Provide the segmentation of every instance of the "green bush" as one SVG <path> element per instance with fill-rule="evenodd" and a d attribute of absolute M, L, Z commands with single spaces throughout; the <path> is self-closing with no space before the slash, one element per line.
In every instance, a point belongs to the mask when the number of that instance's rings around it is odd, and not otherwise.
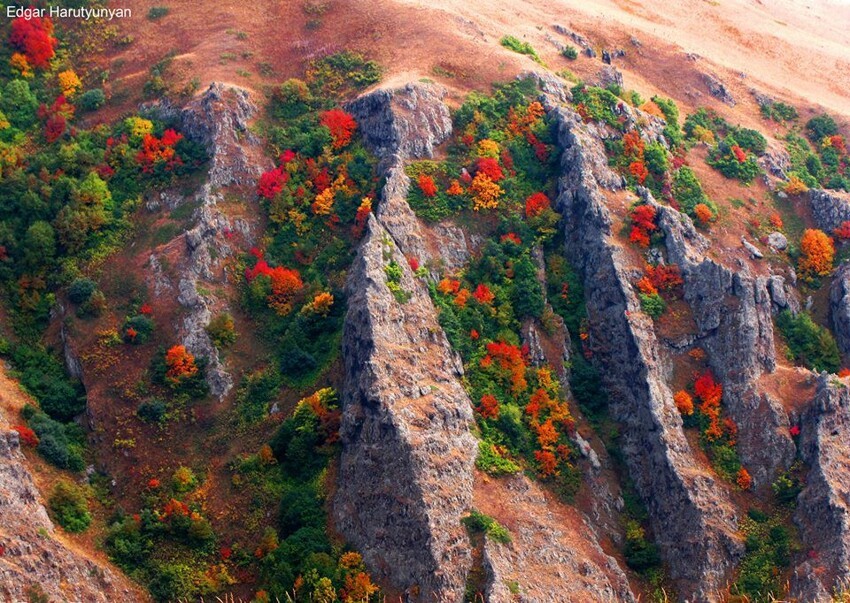
<path fill-rule="evenodd" d="M 490 475 L 505 475 L 518 473 L 522 468 L 512 461 L 498 454 L 491 442 L 481 441 L 479 444 L 479 452 L 475 463 L 477 468 Z"/>
<path fill-rule="evenodd" d="M 660 557 L 657 546 L 646 538 L 644 529 L 635 519 L 629 519 L 626 523 L 626 541 L 624 551 L 627 565 L 631 568 L 640 573 L 644 573 L 657 567 L 660 565 Z"/>
<path fill-rule="evenodd" d="M 505 35 L 500 40 L 500 44 L 504 47 L 517 53 L 529 56 L 536 62 L 542 64 L 542 61 L 533 47 L 528 43 L 522 41 L 511 35 Z"/>
<path fill-rule="evenodd" d="M 65 530 L 76 533 L 85 531 L 91 523 L 92 519 L 88 506 L 85 491 L 75 484 L 62 480 L 55 485 L 49 500 L 49 507 L 55 519 Z"/>
<path fill-rule="evenodd" d="M 213 344 L 218 348 L 226 347 L 235 343 L 237 336 L 235 329 L 235 324 L 232 316 L 228 313 L 223 313 L 213 318 L 207 326 L 206 330 Z"/>
<path fill-rule="evenodd" d="M 824 371 L 835 373 L 840 369 L 840 355 L 834 337 L 827 329 L 815 323 L 809 314 L 801 313 L 795 316 L 788 309 L 779 314 L 776 323 L 779 330 L 783 336 L 793 357 L 796 362 L 816 371 Z"/>
<path fill-rule="evenodd" d="M 658 293 L 647 294 L 643 293 L 639 293 L 638 296 L 640 300 L 642 310 L 654 320 L 659 318 L 663 314 L 666 309 L 666 304 Z"/>
<path fill-rule="evenodd" d="M 791 554 L 795 548 L 789 531 L 783 524 L 780 515 L 770 516 L 759 511 L 751 513 L 741 521 L 741 527 L 745 537 L 745 555 L 740 565 L 740 573 L 732 589 L 732 594 L 743 595 L 753 602 L 770 602 L 783 593 L 780 580 L 781 570 L 789 565 Z"/>
<path fill-rule="evenodd" d="M 664 98 L 657 96 L 653 96 L 652 100 L 661 110 L 664 115 L 666 125 L 663 131 L 664 136 L 671 148 L 679 147 L 684 139 L 681 128 L 679 124 L 679 111 L 677 105 L 673 100 Z"/>
<path fill-rule="evenodd" d="M 12 361 L 21 384 L 37 399 L 42 410 L 52 418 L 64 422 L 69 421 L 85 410 L 86 400 L 85 393 L 80 383 L 69 379 L 61 362 L 44 348 L 16 345 L 12 354 Z"/>
<path fill-rule="evenodd" d="M 135 337 L 129 340 L 132 344 L 140 345 L 146 343 L 149 339 L 155 328 L 155 323 L 150 317 L 143 315 L 137 315 L 128 318 L 125 322 L 124 327 L 125 335 L 128 329 L 133 329 L 136 333 Z"/>
<path fill-rule="evenodd" d="M 705 204 L 716 214 L 717 210 L 716 206 L 708 197 L 705 193 L 700 182 L 691 168 L 684 165 L 676 171 L 673 177 L 673 195 L 679 204 L 682 210 L 690 216 L 694 217 L 694 208 L 699 204 Z"/>
<path fill-rule="evenodd" d="M 577 60 L 579 52 L 574 46 L 568 45 L 561 51 L 561 55 L 570 60 Z"/>
<path fill-rule="evenodd" d="M 797 111 L 792 105 L 779 101 L 775 102 L 765 103 L 760 105 L 760 110 L 763 117 L 779 122 L 795 120 L 799 116 Z"/>
<path fill-rule="evenodd" d="M 574 101 L 577 105 L 581 104 L 594 121 L 601 121 L 618 130 L 622 130 L 624 126 L 620 122 L 614 109 L 623 101 L 610 90 L 596 87 L 580 84 L 572 88 L 572 92 Z"/>
<path fill-rule="evenodd" d="M 97 289 L 97 286 L 95 282 L 87 278 L 79 278 L 74 280 L 68 290 L 68 296 L 71 301 L 76 304 L 81 304 L 86 302 Z"/>
<path fill-rule="evenodd" d="M 772 490 L 777 501 L 781 504 L 789 506 L 796 504 L 797 497 L 801 491 L 802 487 L 798 479 L 792 475 L 785 473 L 777 478 L 772 485 Z"/>
<path fill-rule="evenodd" d="M 93 111 L 100 108 L 105 104 L 106 100 L 103 90 L 99 88 L 95 88 L 87 91 L 80 96 L 77 102 L 77 105 L 82 111 L 87 112 Z"/>
<path fill-rule="evenodd" d="M 167 411 L 167 406 L 162 400 L 152 400 L 141 404 L 140 404 L 136 412 L 137 416 L 142 420 L 149 423 L 161 423 L 165 418 Z"/>
<path fill-rule="evenodd" d="M 382 70 L 376 62 L 364 58 L 361 54 L 348 51 L 344 51 L 317 59 L 311 63 L 308 69 L 308 82 L 316 93 L 333 96 L 343 96 L 347 91 L 363 89 L 380 81 L 382 74 Z"/>
<path fill-rule="evenodd" d="M 470 515 L 461 520 L 470 533 L 481 533 L 485 534 L 496 542 L 506 544 L 511 542 L 511 536 L 508 530 L 491 517 L 474 509 L 470 511 Z"/>
<path fill-rule="evenodd" d="M 149 9 L 147 16 L 148 20 L 158 20 L 164 17 L 169 14 L 170 10 L 168 7 L 162 6 L 154 6 Z"/>
<path fill-rule="evenodd" d="M 824 138 L 828 136 L 832 136 L 838 133 L 838 127 L 834 119 L 827 114 L 823 114 L 812 118 L 806 124 L 806 130 L 809 136 L 812 141 L 818 143 Z"/>

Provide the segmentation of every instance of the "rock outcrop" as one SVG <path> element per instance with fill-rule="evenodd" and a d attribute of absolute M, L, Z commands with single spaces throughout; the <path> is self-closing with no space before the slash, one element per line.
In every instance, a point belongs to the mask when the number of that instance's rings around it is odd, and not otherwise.
<path fill-rule="evenodd" d="M 777 474 L 790 466 L 797 454 L 789 432 L 789 420 L 780 402 L 769 395 L 758 391 L 758 379 L 764 373 L 772 373 L 776 368 L 772 314 L 775 299 L 785 306 L 789 304 L 781 277 L 752 277 L 746 268 L 736 271 L 703 256 L 708 243 L 695 230 L 690 218 L 671 208 L 655 204 L 660 230 L 664 233 L 669 262 L 679 264 L 684 282 L 685 299 L 691 307 L 697 328 L 693 341 L 708 352 L 709 365 L 724 387 L 724 407 L 739 429 L 737 448 L 743 464 L 749 471 L 756 487 L 771 483 Z M 648 191 L 643 190 L 644 199 L 654 204 Z"/>
<path fill-rule="evenodd" d="M 729 91 L 726 85 L 715 74 L 705 73 L 703 76 L 703 80 L 707 87 L 710 94 L 714 97 L 726 104 L 733 107 L 737 104 L 736 100 Z"/>
<path fill-rule="evenodd" d="M 717 600 L 730 572 L 743 553 L 743 547 L 736 535 L 736 517 L 727 493 L 708 470 L 700 468 L 683 433 L 682 422 L 663 377 L 662 360 L 650 319 L 640 312 L 640 307 L 626 274 L 624 252 L 611 239 L 612 220 L 605 205 L 604 189 L 617 189 L 621 180 L 609 170 L 602 144 L 572 111 L 562 108 L 555 113 L 559 144 L 563 150 L 557 207 L 564 216 L 566 254 L 584 276 L 590 340 L 594 353 L 606 368 L 603 378 L 610 394 L 609 413 L 621 426 L 621 449 L 635 487 L 646 504 L 657 539 L 671 575 L 683 596 L 709 601 Z"/>
<path fill-rule="evenodd" d="M 801 601 L 831 602 L 834 588 L 850 584 L 850 482 L 847 478 L 850 473 L 850 390 L 847 383 L 824 374 L 820 378 L 814 400 L 800 418 L 800 454 L 803 460 L 810 465 L 805 487 L 798 498 L 794 519 L 800 530 L 800 536 L 813 553 L 795 569 L 790 592 Z"/>
<path fill-rule="evenodd" d="M 846 355 L 850 354 L 850 263 L 843 263 L 836 271 L 830 289 L 830 318 L 835 338 L 841 353 Z"/>
<path fill-rule="evenodd" d="M 372 215 L 360 251 L 349 276 L 349 308 L 345 324 L 343 350 L 346 377 L 343 390 L 342 453 L 334 515 L 338 530 L 362 553 L 369 569 L 380 579 L 405 592 L 415 601 L 461 601 L 471 560 L 468 539 L 459 520 L 472 501 L 472 467 L 478 449 L 470 432 L 473 406 L 458 380 L 463 368 L 439 326 L 427 289 L 415 279 L 387 230 Z M 400 286 L 411 295 L 407 303 L 399 303 L 387 286 L 385 266 L 394 259 L 404 272 Z"/>
<path fill-rule="evenodd" d="M 213 83 L 207 91 L 178 112 L 167 108 L 178 117 L 187 136 L 204 145 L 210 156 L 208 179 L 191 201 L 199 205 L 192 217 L 193 226 L 184 233 L 185 246 L 179 268 L 178 281 L 174 287 L 158 278 L 153 290 L 177 289 L 177 302 L 186 310 L 177 329 L 182 343 L 193 355 L 207 359 L 206 377 L 212 395 L 222 398 L 233 388 L 233 378 L 225 367 L 205 328 L 209 323 L 215 311 L 223 311 L 225 304 L 200 293 L 199 282 L 220 283 L 225 281 L 224 260 L 236 253 L 230 239 L 237 234 L 246 242 L 252 239 L 252 228 L 245 219 L 230 219 L 217 206 L 223 199 L 220 187 L 252 185 L 268 161 L 261 159 L 259 140 L 249 131 L 248 122 L 257 111 L 245 90 Z M 157 274 L 155 268 L 159 261 L 155 253 L 150 260 L 152 277 Z"/>
<path fill-rule="evenodd" d="M 635 601 L 626 576 L 615 560 L 604 552 L 594 538 L 586 537 L 592 531 L 576 509 L 562 504 L 525 476 L 518 475 L 495 480 L 480 476 L 476 488 L 476 507 L 506 526 L 511 534 L 511 543 L 498 543 L 487 537 L 483 551 L 483 565 L 487 575 L 486 600 L 493 603 L 508 603 L 516 601 L 540 603 L 557 603 L 563 601 L 597 601 L 601 603 L 627 603 Z M 518 595 L 511 592 L 511 584 Z"/>
<path fill-rule="evenodd" d="M 11 430 L 2 409 L 0 409 L 0 600 L 14 602 L 33 601 L 39 592 L 52 601 L 107 603 L 117 601 L 137 602 L 149 600 L 128 579 L 104 563 L 89 557 L 80 550 L 66 543 L 51 521 L 20 448 L 18 434 Z M 20 395 L 11 390 L 17 386 L 0 374 L 0 399 Z M 2 407 L 9 407 L 4 399 Z"/>
<path fill-rule="evenodd" d="M 818 228 L 828 233 L 832 232 L 841 226 L 843 222 L 850 220 L 850 194 L 836 191 L 817 189 L 809 189 L 809 197 L 813 218 Z"/>

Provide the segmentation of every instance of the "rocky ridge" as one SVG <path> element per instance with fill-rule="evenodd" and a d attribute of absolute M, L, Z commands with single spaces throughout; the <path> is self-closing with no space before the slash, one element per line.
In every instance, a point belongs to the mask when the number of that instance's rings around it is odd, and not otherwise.
<path fill-rule="evenodd" d="M 21 395 L 16 386 L 0 369 L 0 601 L 31 601 L 41 591 L 49 600 L 66 601 L 73 603 L 106 603 L 114 601 L 147 601 L 146 597 L 119 572 L 87 556 L 65 541 L 50 519 L 21 449 L 17 432 L 10 429 L 4 409 L 17 408 L 13 400 Z"/>
<path fill-rule="evenodd" d="M 609 411 L 622 427 L 621 448 L 635 486 L 647 506 L 656 537 L 673 578 L 684 596 L 709 601 L 718 600 L 719 593 L 744 550 L 736 534 L 736 514 L 727 494 L 711 473 L 694 463 L 693 452 L 683 434 L 682 423 L 664 379 L 663 359 L 650 321 L 642 312 L 626 274 L 624 252 L 611 241 L 611 218 L 605 204 L 605 191 L 622 189 L 622 179 L 609 169 L 600 140 L 573 111 L 563 108 L 555 112 L 559 143 L 563 151 L 557 207 L 565 217 L 566 254 L 584 276 L 590 340 L 595 354 L 606 367 L 604 380 L 610 394 Z"/>
<path fill-rule="evenodd" d="M 412 255 L 440 263 L 448 251 L 447 264 L 461 266 L 469 255 L 468 246 L 433 244 L 451 226 L 430 230 L 418 221 L 406 202 L 409 180 L 402 169 L 406 158 L 426 156 L 451 132 L 448 111 L 441 102 L 442 92 L 429 86 L 411 85 L 392 91 L 376 91 L 349 104 L 367 141 L 381 159 L 387 182 L 349 277 L 349 312 L 346 319 L 343 352 L 347 372 L 343 394 L 342 461 L 334 514 L 338 529 L 361 551 L 371 571 L 417 601 L 461 601 L 471 559 L 470 546 L 459 520 L 472 506 L 473 463 L 478 447 L 469 429 L 472 424 L 471 403 L 459 381 L 463 368 L 437 323 L 435 309 L 422 282 L 414 278 L 404 257 Z M 501 479 L 489 481 L 507 507 L 507 517 L 527 516 L 518 539 L 507 545 L 486 544 L 490 601 L 511 601 L 503 581 L 515 563 L 535 569 L 525 574 L 523 586 L 530 589 L 522 600 L 537 601 L 543 592 L 527 576 L 544 574 L 551 593 L 573 592 L 585 597 L 601 591 L 626 602 L 633 600 L 625 574 L 601 548 L 578 512 L 570 507 L 564 511 L 577 531 L 568 538 L 553 526 L 541 487 L 520 477 L 522 497 Z M 387 286 L 384 268 L 392 259 L 403 269 L 402 288 L 411 295 L 406 303 L 397 303 Z M 428 139 L 417 143 L 405 140 L 412 135 Z M 586 577 L 577 583 L 572 568 Z"/>
<path fill-rule="evenodd" d="M 802 539 L 813 553 L 795 569 L 790 592 L 801 601 L 832 602 L 835 589 L 850 584 L 850 484 L 847 479 L 850 469 L 850 391 L 846 382 L 824 374 L 819 379 L 815 399 L 802 415 L 800 422 L 800 454 L 803 460 L 811 466 L 804 488 L 798 498 L 794 519 L 800 529 Z"/>

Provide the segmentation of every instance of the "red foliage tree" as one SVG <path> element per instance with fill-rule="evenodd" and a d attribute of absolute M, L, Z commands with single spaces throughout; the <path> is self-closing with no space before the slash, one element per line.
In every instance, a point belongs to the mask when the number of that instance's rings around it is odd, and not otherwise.
<path fill-rule="evenodd" d="M 701 401 L 699 408 L 700 412 L 709 419 L 709 426 L 706 428 L 705 435 L 710 441 L 716 440 L 724 434 L 720 420 L 720 405 L 722 397 L 722 386 L 715 382 L 712 372 L 708 371 L 698 377 L 694 384 L 694 391 Z"/>
<path fill-rule="evenodd" d="M 534 451 L 534 456 L 540 467 L 540 472 L 541 476 L 546 477 L 552 476 L 557 474 L 557 459 L 552 451 L 542 450 Z"/>
<path fill-rule="evenodd" d="M 533 218 L 552 206 L 549 199 L 544 193 L 539 192 L 531 195 L 526 199 L 525 208 L 525 213 L 528 218 Z"/>
<path fill-rule="evenodd" d="M 171 170 L 177 166 L 182 165 L 182 160 L 177 154 L 174 147 L 179 141 L 183 139 L 183 135 L 178 133 L 174 129 L 169 129 L 164 132 L 162 137 L 158 138 L 151 134 L 146 134 L 143 139 L 142 148 L 136 155 L 137 164 L 142 167 L 143 172 L 151 172 L 156 166 L 164 164 L 165 170 Z"/>
<path fill-rule="evenodd" d="M 25 445 L 31 447 L 38 446 L 39 440 L 34 431 L 27 426 L 21 425 L 17 425 L 12 427 L 19 435 L 19 440 Z"/>
<path fill-rule="evenodd" d="M 642 160 L 636 160 L 631 162 L 629 166 L 629 171 L 632 176 L 636 179 L 639 184 L 644 184 L 645 181 L 649 174 L 648 169 Z"/>
<path fill-rule="evenodd" d="M 495 296 L 487 285 L 483 284 L 479 284 L 473 293 L 473 296 L 479 303 L 487 305 L 491 304 L 495 298 Z"/>
<path fill-rule="evenodd" d="M 504 372 L 511 383 L 513 394 L 519 394 L 527 388 L 527 382 L 525 378 L 525 363 L 521 349 L 511 344 L 501 341 L 499 342 L 491 342 L 486 345 L 487 354 L 481 361 L 481 366 L 485 368 L 491 366 L 494 360 L 498 363 L 499 369 Z"/>
<path fill-rule="evenodd" d="M 642 160 L 644 155 L 645 145 L 637 130 L 631 130 L 624 135 L 622 140 L 623 142 L 624 155 L 627 157 Z"/>
<path fill-rule="evenodd" d="M 11 44 L 26 54 L 29 63 L 35 67 L 44 68 L 48 66 L 50 61 L 55 55 L 55 49 L 57 45 L 57 41 L 53 35 L 53 25 L 51 19 L 47 18 L 34 17 L 29 19 L 18 17 L 12 21 L 10 37 Z"/>
<path fill-rule="evenodd" d="M 648 247 L 650 243 L 650 232 L 654 231 L 657 227 L 655 223 L 656 215 L 656 211 L 654 207 L 645 204 L 636 206 L 631 213 L 632 228 L 630 234 L 630 241 L 644 247 Z"/>
<path fill-rule="evenodd" d="M 258 195 L 266 199 L 272 199 L 282 191 L 289 178 L 289 174 L 284 172 L 282 168 L 278 167 L 262 174 L 259 180 L 257 190 Z"/>
<path fill-rule="evenodd" d="M 481 416 L 486 419 L 496 419 L 499 415 L 499 402 L 495 397 L 489 394 L 485 394 L 481 398 L 479 406 L 476 409 Z"/>
<path fill-rule="evenodd" d="M 678 265 L 674 264 L 666 264 L 654 266 L 648 264 L 645 269 L 645 276 L 653 286 L 659 291 L 670 291 L 684 284 Z"/>
<path fill-rule="evenodd" d="M 357 124 L 353 116 L 341 109 L 333 109 L 323 112 L 320 116 L 320 124 L 329 130 L 333 141 L 332 145 L 334 149 L 340 149 L 346 146 L 350 143 L 352 136 L 357 127 Z"/>
<path fill-rule="evenodd" d="M 504 179 L 504 174 L 499 163 L 496 159 L 489 157 L 480 157 L 476 163 L 476 174 L 482 173 L 488 176 L 494 183 Z"/>
<path fill-rule="evenodd" d="M 731 151 L 739 163 L 744 163 L 747 159 L 746 152 L 739 146 L 735 145 L 731 147 Z"/>
<path fill-rule="evenodd" d="M 841 240 L 850 240 L 850 220 L 841 223 L 839 227 L 835 229 L 834 233 L 835 237 Z"/>

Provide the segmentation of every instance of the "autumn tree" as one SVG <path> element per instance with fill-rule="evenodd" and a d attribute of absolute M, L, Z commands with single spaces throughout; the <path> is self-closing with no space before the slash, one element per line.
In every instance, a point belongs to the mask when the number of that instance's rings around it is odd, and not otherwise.
<path fill-rule="evenodd" d="M 551 206 L 549 198 L 543 193 L 538 192 L 533 194 L 526 199 L 525 210 L 526 217 L 531 218 L 536 217 Z"/>
<path fill-rule="evenodd" d="M 288 314 L 292 309 L 292 305 L 295 295 L 303 288 L 303 284 L 300 274 L 297 270 L 280 267 L 276 267 L 271 270 L 269 274 L 271 281 L 271 291 L 268 297 L 268 304 L 281 316 Z"/>
<path fill-rule="evenodd" d="M 329 130 L 333 141 L 332 145 L 334 149 L 340 149 L 348 146 L 357 127 L 357 124 L 353 116 L 341 109 L 332 109 L 321 113 L 319 118 L 320 124 Z"/>
<path fill-rule="evenodd" d="M 832 269 L 835 253 L 835 247 L 832 239 L 822 231 L 817 229 L 806 229 L 803 234 L 800 245 L 801 255 L 798 266 L 801 272 L 813 276 L 824 276 L 829 274 Z"/>
<path fill-rule="evenodd" d="M 50 18 L 33 17 L 28 19 L 20 17 L 12 21 L 9 41 L 16 48 L 25 53 L 28 64 L 38 68 L 45 68 L 49 66 L 49 62 L 55 55 L 55 49 L 58 43 L 53 34 L 53 24 Z"/>
<path fill-rule="evenodd" d="M 198 372 L 198 368 L 195 362 L 194 356 L 182 345 L 175 345 L 168 350 L 165 357 L 165 362 L 167 369 L 166 376 L 166 380 L 173 384 L 177 384 L 184 380 L 195 376 Z"/>

